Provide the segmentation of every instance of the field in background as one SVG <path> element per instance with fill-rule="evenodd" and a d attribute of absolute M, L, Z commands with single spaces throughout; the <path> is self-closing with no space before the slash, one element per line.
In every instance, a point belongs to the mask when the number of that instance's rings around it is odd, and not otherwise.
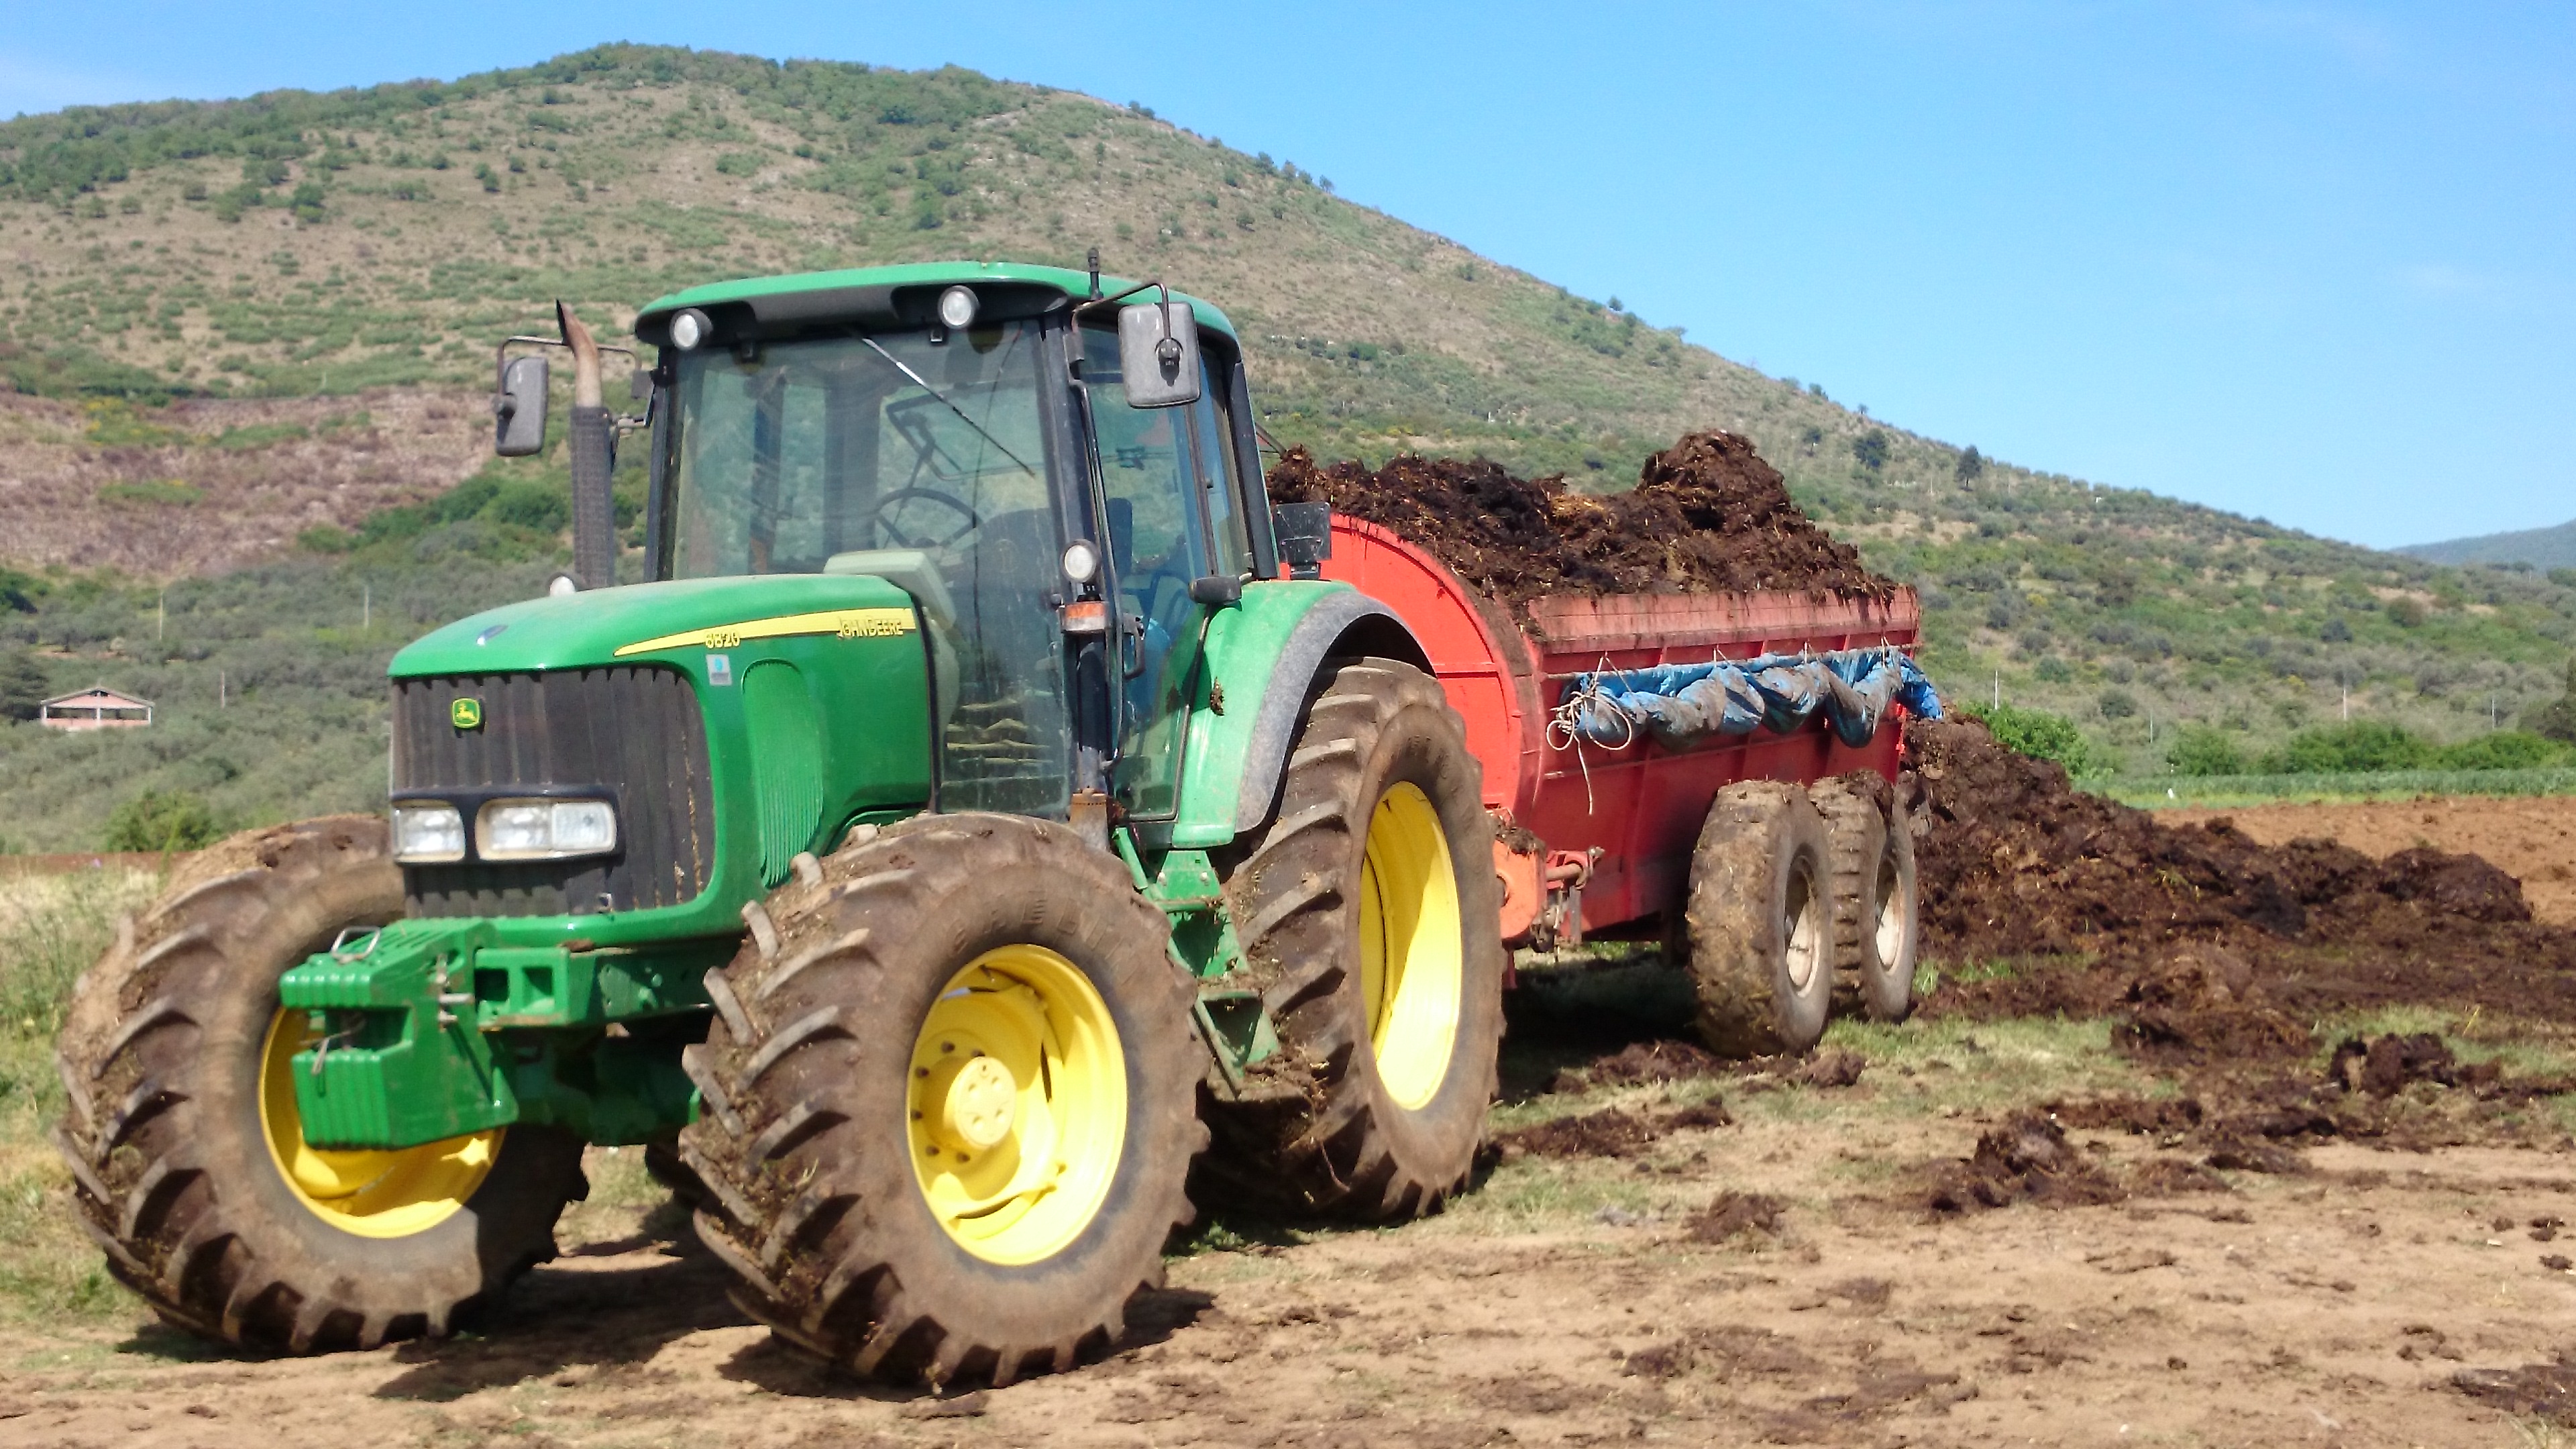
<path fill-rule="evenodd" d="M 2576 769 L 2443 770 L 2206 776 L 2108 776 L 2078 780 L 2080 787 L 2139 808 L 2156 809 L 2256 805 L 2279 802 L 2327 804 L 2415 799 L 2422 797 L 2519 797 L 2576 795 Z"/>

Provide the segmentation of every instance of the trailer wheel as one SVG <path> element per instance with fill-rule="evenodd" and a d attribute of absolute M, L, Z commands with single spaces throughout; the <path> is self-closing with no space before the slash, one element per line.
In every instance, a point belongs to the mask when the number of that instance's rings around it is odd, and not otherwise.
<path fill-rule="evenodd" d="M 447 1332 L 531 1266 L 554 1256 L 553 1228 L 565 1204 L 584 1195 L 578 1139 L 540 1127 L 509 1127 L 388 1152 L 315 1150 L 302 1139 L 291 1061 L 307 1040 L 305 1014 L 279 1010 L 277 978 L 353 925 L 381 924 L 403 914 L 403 890 L 378 817 L 332 817 L 238 835 L 198 855 L 138 923 L 130 921 L 76 989 L 56 1057 L 70 1103 L 55 1140 L 73 1171 L 76 1207 L 115 1275 L 171 1323 L 213 1340 L 264 1351 L 321 1352 Z"/>
<path fill-rule="evenodd" d="M 1869 880 L 1867 928 L 1860 978 L 1862 997 L 1872 1020 L 1899 1023 L 1909 1017 L 1914 1004 L 1913 985 L 1916 966 L 1919 921 L 1916 866 L 1911 825 L 1902 797 L 1891 797 L 1882 834 L 1884 843 Z"/>
<path fill-rule="evenodd" d="M 1715 798 L 1693 852 L 1686 917 L 1688 959 L 1698 1002 L 1698 1027 L 1711 1049 L 1744 1056 L 1804 1052 L 1821 1037 L 1827 1021 L 1833 980 L 1828 833 L 1822 817 L 1803 789 L 1779 782 L 1751 781 L 1725 787 Z"/>
<path fill-rule="evenodd" d="M 1214 1168 L 1246 1195 L 1296 1209 L 1370 1220 L 1397 1220 L 1432 1212 L 1469 1176 L 1496 1081 L 1503 961 L 1480 768 L 1438 683 L 1408 663 L 1374 658 L 1344 663 L 1329 673 L 1294 740 L 1273 819 L 1227 882 L 1248 962 L 1278 1029 L 1282 1050 L 1255 1067 L 1246 1100 L 1210 1105 L 1220 1144 Z"/>
<path fill-rule="evenodd" d="M 1810 787 L 1808 795 L 1826 821 L 1835 968 L 1847 974 L 1870 1018 L 1887 1022 L 1902 1021 L 1910 1014 L 1915 950 L 1915 876 L 1911 841 L 1900 801 L 1872 776 L 1825 780 Z"/>
<path fill-rule="evenodd" d="M 706 1104 L 678 1148 L 703 1190 L 698 1236 L 740 1280 L 733 1299 L 782 1338 L 859 1373 L 890 1380 L 1011 1382 L 1025 1374 L 1070 1368 L 1119 1336 L 1132 1293 L 1160 1283 L 1166 1238 L 1193 1218 L 1184 1187 L 1205 1133 L 1192 1108 L 1207 1056 L 1192 1033 L 1192 987 L 1166 954 L 1167 918 L 1137 893 L 1118 862 L 1062 825 L 1011 816 L 960 814 L 906 820 L 823 861 L 820 881 L 789 885 L 752 910 L 752 940 L 707 984 L 718 1014 L 707 1041 L 682 1057 Z"/>

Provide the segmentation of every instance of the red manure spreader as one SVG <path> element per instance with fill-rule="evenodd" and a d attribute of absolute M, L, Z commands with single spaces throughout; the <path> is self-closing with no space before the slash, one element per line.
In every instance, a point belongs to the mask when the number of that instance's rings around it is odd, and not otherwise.
<path fill-rule="evenodd" d="M 1909 657 L 1920 636 L 1920 610 L 1910 589 L 1881 599 L 1780 593 L 1684 593 L 1543 597 L 1527 605 L 1526 620 L 1466 583 L 1429 551 L 1377 524 L 1334 513 L 1320 572 L 1388 606 L 1420 642 L 1483 770 L 1483 802 L 1496 821 L 1495 863 L 1504 943 L 1538 948 L 1658 934 L 1695 979 L 1701 1033 L 1715 1050 L 1746 1055 L 1804 1051 L 1823 1033 L 1837 982 L 1875 1019 L 1900 1020 L 1911 1008 L 1917 916 L 1911 830 L 1898 790 L 1903 712 L 1938 713 L 1939 705 Z M 1693 686 L 1715 706 L 1692 709 Z"/>

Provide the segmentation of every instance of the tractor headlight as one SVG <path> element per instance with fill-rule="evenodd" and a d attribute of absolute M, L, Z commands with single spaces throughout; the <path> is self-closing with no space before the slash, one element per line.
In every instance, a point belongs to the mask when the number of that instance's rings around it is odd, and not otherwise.
<path fill-rule="evenodd" d="M 465 832 L 461 815 L 454 806 L 442 803 L 398 803 L 392 807 L 393 854 L 398 862 L 406 864 L 450 863 L 463 860 L 465 850 Z"/>
<path fill-rule="evenodd" d="M 972 324 L 978 312 L 979 301 L 974 291 L 966 286 L 959 285 L 947 288 L 938 297 L 936 310 L 940 322 L 951 330 L 964 330 Z"/>
<path fill-rule="evenodd" d="M 484 803 L 476 818 L 476 854 L 484 860 L 558 859 L 611 853 L 617 846 L 617 827 L 613 806 L 603 800 L 505 799 Z"/>

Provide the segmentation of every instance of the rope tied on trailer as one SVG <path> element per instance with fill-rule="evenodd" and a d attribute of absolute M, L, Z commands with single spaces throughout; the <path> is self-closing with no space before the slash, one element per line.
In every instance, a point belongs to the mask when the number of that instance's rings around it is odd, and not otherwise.
<path fill-rule="evenodd" d="M 1643 733 L 1671 750 L 1685 749 L 1714 738 L 1748 735 L 1760 728 L 1782 735 L 1796 731 L 1821 712 L 1841 742 L 1855 748 L 1868 744 L 1892 705 L 1929 719 L 1943 717 L 1937 692 L 1914 660 L 1894 644 L 1821 653 L 1768 654 L 1740 662 L 1717 658 L 1701 665 L 1669 665 L 1613 671 L 1605 667 L 1572 679 L 1546 730 L 1551 747 L 1562 750 L 1580 741 L 1622 750 Z"/>

